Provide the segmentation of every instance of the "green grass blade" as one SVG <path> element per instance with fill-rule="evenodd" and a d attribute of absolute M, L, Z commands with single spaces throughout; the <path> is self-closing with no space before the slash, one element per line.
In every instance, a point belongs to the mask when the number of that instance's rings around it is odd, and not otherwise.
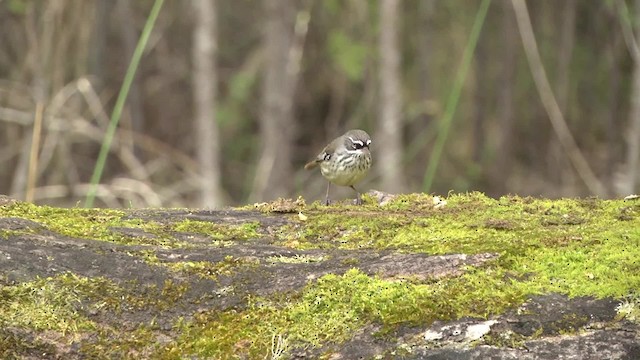
<path fill-rule="evenodd" d="M 477 43 L 490 4 L 490 0 L 483 0 L 479 8 L 471 31 L 469 40 L 463 53 L 462 62 L 446 105 L 445 112 L 441 120 L 438 134 L 423 180 L 423 191 L 428 193 L 432 185 L 436 171 L 453 121 L 453 117 L 459 100 L 463 85 L 466 78 Z"/>
<path fill-rule="evenodd" d="M 120 120 L 123 108 L 131 86 L 141 58 L 158 15 L 165 0 L 156 0 L 151 10 L 137 45 L 135 49 L 116 102 L 112 114 L 101 148 L 99 155 L 94 168 L 90 183 L 91 184 L 85 202 L 85 207 L 92 207 L 94 202 L 98 184 L 100 181 L 104 168 L 107 156 L 118 124 Z"/>

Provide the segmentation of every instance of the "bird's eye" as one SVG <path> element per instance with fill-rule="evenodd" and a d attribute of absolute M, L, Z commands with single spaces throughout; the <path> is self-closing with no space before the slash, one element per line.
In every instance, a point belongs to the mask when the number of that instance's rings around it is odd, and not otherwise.
<path fill-rule="evenodd" d="M 362 141 L 356 140 L 355 139 L 352 143 L 352 148 L 355 150 L 362 149 L 365 145 Z"/>

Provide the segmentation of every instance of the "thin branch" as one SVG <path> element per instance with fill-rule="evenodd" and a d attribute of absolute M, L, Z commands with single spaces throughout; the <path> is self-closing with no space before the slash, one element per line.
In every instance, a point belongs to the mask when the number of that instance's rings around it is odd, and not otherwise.
<path fill-rule="evenodd" d="M 125 137 L 133 137 L 135 143 L 150 153 L 171 159 L 175 165 L 183 169 L 187 172 L 195 176 L 197 167 L 197 163 L 188 155 L 148 135 L 121 128 L 117 130 L 117 135 L 113 142 L 113 147 L 117 149 L 120 145 L 118 138 Z M 101 142 L 104 136 L 104 130 L 98 126 L 93 124 L 88 120 L 82 117 L 70 118 L 61 118 L 48 115 L 46 122 L 43 122 L 43 128 L 48 131 L 65 132 L 71 135 L 79 135 L 92 141 Z M 28 112 L 9 108 L 4 108 L 0 107 L 0 122 L 4 122 L 16 124 L 24 126 L 31 126 L 34 119 L 32 114 Z M 12 158 L 5 151 L 1 154 L 0 159 Z M 116 152 L 113 148 L 111 151 Z"/>
<path fill-rule="evenodd" d="M 628 50 L 630 54 L 636 63 L 640 63 L 640 48 L 634 34 L 632 26 L 629 20 L 631 17 L 629 10 L 626 4 L 623 0 L 618 0 L 614 2 L 614 3 L 618 11 L 618 19 L 620 23 L 624 40 Z"/>
<path fill-rule="evenodd" d="M 308 31 L 310 19 L 311 19 L 311 7 L 312 3 L 309 1 L 303 2 L 303 8 L 297 12 L 293 37 L 289 51 L 286 67 L 288 86 L 293 87 L 292 92 L 295 91 L 296 81 L 300 71 L 305 43 Z"/>
<path fill-rule="evenodd" d="M 532 75 L 541 100 L 554 130 L 561 144 L 574 167 L 590 192 L 598 196 L 606 196 L 606 190 L 594 173 L 578 147 L 573 137 L 555 98 L 542 63 L 533 31 L 527 7 L 524 0 L 512 0 L 512 4 L 515 11 L 519 30 Z"/>
<path fill-rule="evenodd" d="M 37 102 L 36 107 L 30 152 L 26 193 L 25 197 L 25 201 L 29 202 L 33 202 L 34 194 L 34 190 L 36 183 L 38 164 L 39 152 L 42 129 L 42 124 L 44 109 L 44 104 L 41 102 Z"/>

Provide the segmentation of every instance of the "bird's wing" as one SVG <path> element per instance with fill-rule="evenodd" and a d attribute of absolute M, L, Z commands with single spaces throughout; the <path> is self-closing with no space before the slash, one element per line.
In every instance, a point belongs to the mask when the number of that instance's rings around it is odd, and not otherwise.
<path fill-rule="evenodd" d="M 329 146 L 327 146 L 323 151 L 319 153 L 317 157 L 306 164 L 305 164 L 304 168 L 307 170 L 313 169 L 317 166 L 322 162 L 330 159 L 332 155 L 333 151 L 333 149 Z"/>

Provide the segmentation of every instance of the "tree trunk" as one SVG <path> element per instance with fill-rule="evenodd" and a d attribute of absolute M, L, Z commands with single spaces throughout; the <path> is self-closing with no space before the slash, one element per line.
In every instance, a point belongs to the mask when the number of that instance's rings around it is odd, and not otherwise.
<path fill-rule="evenodd" d="M 296 15 L 296 3 L 292 0 L 265 0 L 265 24 L 263 36 L 265 60 L 262 94 L 262 108 L 260 122 L 262 146 L 256 171 L 251 199 L 255 201 L 287 196 L 292 192 L 293 186 L 292 154 L 293 148 L 292 144 L 296 133 L 293 110 L 293 101 L 296 83 L 298 78 L 301 58 L 309 20 L 309 10 L 305 9 Z"/>
<path fill-rule="evenodd" d="M 562 6 L 562 14 L 559 18 L 560 40 L 557 51 L 558 59 L 556 70 L 555 92 L 558 105 L 568 123 L 570 123 L 570 116 L 568 112 L 569 85 L 570 83 L 570 66 L 575 44 L 575 38 L 576 0 L 566 0 L 553 6 Z M 570 193 L 573 186 L 575 176 L 567 157 L 558 139 L 551 130 L 548 148 L 549 169 L 549 175 L 554 178 L 555 182 L 561 185 L 561 193 Z"/>
<path fill-rule="evenodd" d="M 112 0 L 97 0 L 94 9 L 94 18 L 95 20 L 92 31 L 92 37 L 89 44 L 90 48 L 89 65 L 89 72 L 98 79 L 98 83 L 93 85 L 99 90 L 105 87 L 105 73 L 107 37 L 109 33 L 109 16 L 113 5 Z"/>
<path fill-rule="evenodd" d="M 606 185 L 610 194 L 616 194 L 615 181 L 616 168 L 619 164 L 619 161 L 622 157 L 621 124 L 620 118 L 623 111 L 623 104 L 625 100 L 621 93 L 623 73 L 620 64 L 621 54 L 623 54 L 622 48 L 624 47 L 623 38 L 619 31 L 612 31 L 608 38 L 607 51 L 608 55 L 607 57 L 610 62 L 609 68 L 611 69 L 608 86 L 609 88 L 608 115 L 606 118 L 606 140 L 605 149 L 606 153 L 605 160 L 605 174 L 607 174 Z M 611 15 L 611 23 L 615 24 L 618 20 L 615 12 Z"/>
<path fill-rule="evenodd" d="M 193 0 L 193 4 L 195 24 L 193 32 L 193 84 L 195 124 L 196 154 L 202 178 L 200 184 L 200 206 L 213 207 L 222 205 L 221 173 L 219 129 L 217 125 L 215 111 L 216 107 L 217 83 L 216 58 L 217 54 L 216 0 Z"/>
<path fill-rule="evenodd" d="M 509 0 L 502 0 L 502 7 L 503 14 L 502 29 L 503 51 L 501 52 L 502 72 L 501 85 L 498 100 L 498 117 L 500 132 L 497 146 L 495 167 L 490 175 L 491 181 L 491 195 L 497 197 L 509 191 L 505 186 L 511 173 L 511 168 L 513 156 L 513 152 L 514 106 L 514 94 L 516 82 L 517 58 L 517 47 L 518 43 L 517 34 L 518 30 L 513 9 Z"/>
<path fill-rule="evenodd" d="M 433 93 L 431 82 L 432 74 L 431 63 L 432 65 L 433 41 L 434 24 L 436 16 L 435 0 L 425 0 L 418 3 L 418 13 L 420 21 L 419 23 L 420 29 L 416 35 L 420 38 L 418 53 L 420 57 L 419 68 L 420 78 L 420 86 L 419 88 L 421 100 L 425 102 L 425 107 L 428 102 L 432 101 Z M 425 110 L 426 120 L 431 120 L 429 114 Z M 424 126 L 429 125 L 425 123 Z"/>
<path fill-rule="evenodd" d="M 627 145 L 627 175 L 626 180 L 622 185 L 621 189 L 622 194 L 632 194 L 637 190 L 636 186 L 638 182 L 638 172 L 640 168 L 639 160 L 640 158 L 640 58 L 634 56 L 634 65 L 629 116 L 629 128 L 626 139 Z M 635 11 L 634 17 L 636 21 L 640 18 L 640 0 L 634 1 Z M 635 39 L 640 39 L 640 27 L 636 26 Z"/>
<path fill-rule="evenodd" d="M 556 88 L 555 90 L 559 107 L 567 117 L 570 79 L 569 77 L 571 61 L 573 54 L 573 50 L 575 46 L 575 33 L 576 11 L 577 0 L 566 0 L 558 4 L 563 4 L 563 14 L 560 19 L 561 22 L 560 27 L 560 42 L 558 52 L 558 60 L 556 76 Z"/>
<path fill-rule="evenodd" d="M 412 149 L 418 146 L 425 149 L 425 129 L 429 128 L 436 112 L 434 108 L 435 98 L 433 86 L 434 71 L 434 38 L 436 31 L 435 23 L 437 12 L 435 0 L 421 0 L 416 3 L 416 9 L 418 20 L 418 29 L 415 34 L 417 40 L 418 72 L 417 70 L 418 82 L 417 87 L 420 112 L 415 118 L 407 118 L 404 127 L 406 136 L 404 140 L 407 145 L 404 147 L 405 159 L 406 164 L 417 162 L 426 163 L 429 155 L 427 150 L 418 152 Z M 411 188 L 417 186 L 416 182 L 424 175 L 424 169 L 416 166 L 406 166 L 405 171 L 407 178 L 406 187 Z"/>
<path fill-rule="evenodd" d="M 400 71 L 400 48 L 398 38 L 398 21 L 400 4 L 399 0 L 380 0 L 380 27 L 379 48 L 380 64 L 379 68 L 380 86 L 380 105 L 379 130 L 378 135 L 373 144 L 375 152 L 379 158 L 376 166 L 380 175 L 382 188 L 389 192 L 400 192 L 404 190 L 405 178 L 402 166 L 402 155 L 403 151 L 402 132 L 401 96 Z"/>

